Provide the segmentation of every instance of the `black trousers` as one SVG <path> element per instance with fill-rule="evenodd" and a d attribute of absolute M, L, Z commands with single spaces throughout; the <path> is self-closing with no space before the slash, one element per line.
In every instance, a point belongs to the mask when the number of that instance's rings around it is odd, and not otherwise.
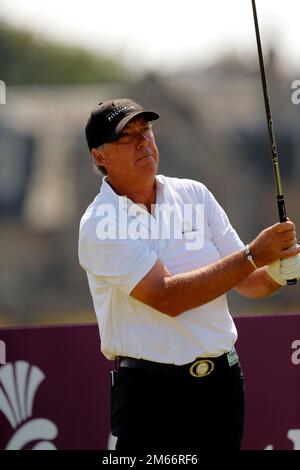
<path fill-rule="evenodd" d="M 239 363 L 218 373 L 213 372 L 205 377 L 193 377 L 188 374 L 181 376 L 157 373 L 149 371 L 131 368 L 119 368 L 116 374 L 115 382 L 111 389 L 111 430 L 113 435 L 117 437 L 116 450 L 121 451 L 181 451 L 185 449 L 193 449 L 197 451 L 203 451 L 215 449 L 232 450 L 239 450 L 242 440 L 244 416 L 244 379 Z"/>

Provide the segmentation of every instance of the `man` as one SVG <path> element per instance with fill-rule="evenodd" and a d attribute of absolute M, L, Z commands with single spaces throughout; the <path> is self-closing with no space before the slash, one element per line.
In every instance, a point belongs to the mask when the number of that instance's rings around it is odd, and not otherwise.
<path fill-rule="evenodd" d="M 286 283 L 286 278 L 300 278 L 299 246 L 297 245 L 295 227 L 291 221 L 276 224 L 262 231 L 246 248 L 230 224 L 226 214 L 206 187 L 195 181 L 157 175 L 158 155 L 151 124 L 159 115 L 128 99 L 101 102 L 91 115 L 86 126 L 87 142 L 96 166 L 105 174 L 100 192 L 83 215 L 80 226 L 79 249 L 80 263 L 86 271 L 99 325 L 102 352 L 109 360 L 120 358 L 111 391 L 111 420 L 112 432 L 117 438 L 116 450 L 125 450 L 239 449 L 242 437 L 244 406 L 244 386 L 242 373 L 234 346 L 238 334 L 227 307 L 226 294 L 232 287 L 242 295 L 252 298 L 264 297 L 273 293 Z"/>

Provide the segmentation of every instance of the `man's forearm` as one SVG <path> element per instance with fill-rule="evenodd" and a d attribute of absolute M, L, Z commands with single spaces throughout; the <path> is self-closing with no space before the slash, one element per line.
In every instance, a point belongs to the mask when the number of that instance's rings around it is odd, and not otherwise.
<path fill-rule="evenodd" d="M 242 295 L 248 298 L 261 298 L 266 297 L 279 290 L 282 286 L 276 282 L 268 275 L 267 271 L 267 267 L 263 267 L 256 270 L 252 273 L 245 279 L 235 286 L 235 290 Z"/>
<path fill-rule="evenodd" d="M 199 269 L 183 273 L 172 275 L 164 264 L 158 259 L 154 266 L 134 288 L 130 294 L 136 299 L 170 316 L 174 317 L 188 310 L 198 307 L 211 301 L 237 286 L 252 273 L 255 269 L 245 256 L 243 249 L 214 263 Z M 295 225 L 290 221 L 276 224 L 263 230 L 249 245 L 257 267 L 270 266 L 278 260 L 282 260 L 296 256 L 300 251 L 300 247 L 296 242 Z M 271 280 L 265 278 L 263 283 L 267 284 L 264 295 L 268 295 L 279 287 Z M 254 280 L 260 273 L 253 276 Z"/>
<path fill-rule="evenodd" d="M 202 305 L 213 300 L 233 288 L 244 279 L 253 271 L 253 266 L 246 260 L 243 249 L 215 263 L 196 270 L 165 277 L 161 297 L 161 311 L 173 317 L 177 316 L 185 311 Z"/>

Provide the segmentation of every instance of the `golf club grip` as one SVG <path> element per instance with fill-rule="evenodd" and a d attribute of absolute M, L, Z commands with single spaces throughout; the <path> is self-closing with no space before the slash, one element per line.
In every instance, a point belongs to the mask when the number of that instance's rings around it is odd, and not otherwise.
<path fill-rule="evenodd" d="M 277 201 L 279 216 L 280 222 L 285 222 L 287 219 L 285 207 L 285 204 L 283 195 L 277 195 Z M 288 285 L 293 285 L 297 283 L 297 279 L 295 278 L 293 279 L 286 280 Z"/>
<path fill-rule="evenodd" d="M 284 196 L 282 195 L 277 195 L 277 202 L 279 217 L 280 222 L 284 222 L 287 221 L 286 209 L 285 208 Z"/>

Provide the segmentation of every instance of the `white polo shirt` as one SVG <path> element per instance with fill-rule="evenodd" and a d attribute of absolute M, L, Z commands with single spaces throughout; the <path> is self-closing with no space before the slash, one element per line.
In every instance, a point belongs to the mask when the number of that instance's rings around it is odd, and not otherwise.
<path fill-rule="evenodd" d="M 104 178 L 100 191 L 81 219 L 79 235 L 79 262 L 86 272 L 100 331 L 101 349 L 104 355 L 111 360 L 118 356 L 126 356 L 180 365 L 191 362 L 198 356 L 218 356 L 230 350 L 237 338 L 237 332 L 228 308 L 226 295 L 222 295 L 209 303 L 187 311 L 174 318 L 170 317 L 130 296 L 130 292 L 151 269 L 159 258 L 173 274 L 200 268 L 212 263 L 244 247 L 244 245 L 231 225 L 224 211 L 207 188 L 202 184 L 193 180 L 172 178 L 158 175 L 156 179 L 157 193 L 154 217 L 123 196 L 118 196 Z M 168 207 L 172 208 L 173 217 L 165 217 Z"/>

